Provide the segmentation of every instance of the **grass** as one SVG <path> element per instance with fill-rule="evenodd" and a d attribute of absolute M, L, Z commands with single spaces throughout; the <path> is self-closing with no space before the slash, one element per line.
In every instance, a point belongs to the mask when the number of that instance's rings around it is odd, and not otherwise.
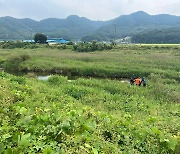
<path fill-rule="evenodd" d="M 172 101 L 169 96 L 165 96 L 162 88 L 160 92 L 158 83 L 153 83 L 149 82 L 147 88 L 132 86 L 126 83 L 104 79 L 100 80 L 94 79 L 80 79 L 69 82 L 66 77 L 53 76 L 47 81 L 39 81 L 35 79 L 30 79 L 22 77 L 17 77 L 4 73 L 0 73 L 1 90 L 0 123 L 0 131 L 1 151 L 15 153 L 105 153 L 178 153 L 180 144 L 179 139 L 179 113 L 180 105 Z M 152 80 L 157 79 L 157 76 L 151 76 Z M 160 79 L 163 82 L 167 82 Z"/>
<path fill-rule="evenodd" d="M 15 76 L 2 72 L 0 74 L 0 149 L 0 153 L 41 153 L 45 154 L 52 153 L 76 153 L 91 153 L 89 154 L 108 153 L 143 153 L 164 154 L 168 153 L 177 154 L 180 152 L 180 92 L 179 80 L 180 72 L 179 50 L 175 47 L 128 46 L 118 46 L 114 49 L 109 51 L 101 51 L 86 53 L 75 52 L 70 50 L 40 48 L 36 49 L 0 49 L 0 65 L 6 69 L 11 68 L 18 70 L 53 72 L 61 73 L 62 71 L 76 73 L 87 76 L 105 77 L 130 77 L 134 75 L 147 76 L 147 87 L 132 86 L 127 83 L 123 83 L 117 80 L 101 79 L 96 79 L 92 78 L 86 79 L 69 80 L 65 77 L 55 75 L 50 77 L 47 81 L 40 81 L 35 78 L 28 78 Z"/>
<path fill-rule="evenodd" d="M 162 48 L 152 48 L 151 49 L 149 45 L 148 48 L 133 46 L 119 46 L 114 49 L 109 51 L 107 51 L 82 53 L 69 50 L 41 48 L 35 49 L 13 49 L 15 50 L 0 49 L 0 61 L 5 61 L 14 56 L 25 54 L 29 54 L 32 58 L 24 62 L 17 66 L 19 70 L 51 72 L 51 73 L 67 71 L 73 72 L 80 75 L 88 76 L 111 77 L 125 77 L 138 76 L 138 75 L 146 77 L 152 73 L 164 75 L 166 77 L 175 78 L 173 79 L 179 80 L 180 72 L 179 50 L 172 48 L 174 47 Z"/>
<path fill-rule="evenodd" d="M 180 44 L 137 44 L 135 45 L 146 46 L 180 46 Z"/>

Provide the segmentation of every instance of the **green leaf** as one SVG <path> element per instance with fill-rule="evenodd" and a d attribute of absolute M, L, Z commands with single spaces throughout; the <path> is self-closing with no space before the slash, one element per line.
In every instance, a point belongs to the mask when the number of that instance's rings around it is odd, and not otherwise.
<path fill-rule="evenodd" d="M 158 134 L 159 135 L 163 133 L 155 127 L 153 129 L 152 127 L 152 131 L 154 134 Z"/>
<path fill-rule="evenodd" d="M 2 154 L 4 152 L 5 148 L 3 144 L 0 144 L 0 154 Z"/>
<path fill-rule="evenodd" d="M 52 147 L 49 147 L 43 150 L 43 154 L 48 154 L 53 153 Z"/>
<path fill-rule="evenodd" d="M 27 109 L 25 107 L 21 107 L 19 112 L 21 113 L 19 114 L 26 114 L 27 113 Z"/>
<path fill-rule="evenodd" d="M 22 135 L 20 138 L 19 136 L 18 145 L 22 146 L 26 146 L 26 147 L 31 145 L 30 140 L 31 133 L 30 135 L 30 133 L 28 134 Z"/>
<path fill-rule="evenodd" d="M 84 125 L 83 123 L 83 128 L 86 130 L 94 130 L 96 127 L 96 123 L 93 121 L 90 121 L 86 122 Z"/>
<path fill-rule="evenodd" d="M 92 150 L 93 154 L 98 154 L 98 150 L 96 148 L 92 148 Z"/>
<path fill-rule="evenodd" d="M 8 148 L 5 152 L 4 154 L 13 154 L 13 152 L 11 148 Z"/>
<path fill-rule="evenodd" d="M 6 133 L 8 134 L 4 134 L 2 137 L 4 140 L 11 137 L 12 135 L 9 134 L 11 133 Z"/>
<path fill-rule="evenodd" d="M 63 121 L 62 126 L 62 130 L 67 133 L 69 133 L 69 130 L 71 126 L 70 125 L 69 121 Z"/>
<path fill-rule="evenodd" d="M 85 147 L 90 148 L 92 147 L 88 144 L 86 143 L 85 143 Z"/>
<path fill-rule="evenodd" d="M 168 142 L 168 147 L 172 150 L 174 151 L 178 142 L 176 138 L 172 137 L 169 138 L 167 144 Z"/>

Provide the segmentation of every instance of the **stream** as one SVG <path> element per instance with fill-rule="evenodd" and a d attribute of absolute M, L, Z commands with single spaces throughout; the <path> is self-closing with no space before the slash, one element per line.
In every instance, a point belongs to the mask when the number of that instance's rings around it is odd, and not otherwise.
<path fill-rule="evenodd" d="M 70 72 L 66 74 L 59 74 L 44 72 L 32 72 L 16 71 L 11 72 L 13 71 L 9 72 L 6 72 L 13 75 L 18 76 L 33 77 L 39 79 L 37 80 L 47 81 L 49 77 L 53 75 L 57 75 L 65 77 L 68 77 L 66 78 L 70 81 L 71 80 L 76 80 L 80 78 L 89 79 L 104 79 L 115 80 L 123 82 L 129 83 L 129 79 L 127 78 L 113 78 L 103 77 L 87 76 L 74 75 Z M 0 69 L 0 72 L 5 71 L 2 69 Z"/>

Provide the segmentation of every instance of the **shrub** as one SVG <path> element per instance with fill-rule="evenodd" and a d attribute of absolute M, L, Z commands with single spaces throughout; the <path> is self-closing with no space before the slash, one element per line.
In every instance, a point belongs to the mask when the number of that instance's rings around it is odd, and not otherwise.
<path fill-rule="evenodd" d="M 85 42 L 73 45 L 73 49 L 74 51 L 83 52 L 93 52 L 99 50 L 97 51 L 107 50 L 111 50 L 114 46 L 115 45 L 111 44 L 98 43 L 95 41 L 94 41 L 91 43 Z"/>
<path fill-rule="evenodd" d="M 34 43 L 28 42 L 14 41 L 6 41 L 8 42 L 4 41 L 6 42 L 1 42 L 0 44 L 0 48 L 7 49 L 22 48 L 29 48 L 32 49 L 40 47 Z"/>
<path fill-rule="evenodd" d="M 65 77 L 60 76 L 56 75 L 51 76 L 48 80 L 48 82 L 52 85 L 57 85 L 58 87 L 58 85 L 63 83 L 67 81 L 67 78 Z"/>
<path fill-rule="evenodd" d="M 36 43 L 46 43 L 47 39 L 47 36 L 43 34 L 39 33 L 37 33 L 36 35 L 35 33 L 34 40 Z"/>
<path fill-rule="evenodd" d="M 3 65 L 4 69 L 10 71 L 15 71 L 21 69 L 19 67 L 21 63 L 31 58 L 30 57 L 30 56 L 26 54 L 22 54 L 24 55 L 14 56 L 9 58 Z"/>
<path fill-rule="evenodd" d="M 68 45 L 73 45 L 75 44 L 71 41 L 66 44 Z"/>

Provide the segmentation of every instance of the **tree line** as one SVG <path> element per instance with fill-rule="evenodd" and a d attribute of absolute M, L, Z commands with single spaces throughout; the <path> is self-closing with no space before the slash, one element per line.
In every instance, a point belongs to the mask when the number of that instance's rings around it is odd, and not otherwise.
<path fill-rule="evenodd" d="M 157 45 L 157 43 L 162 44 L 168 43 L 169 44 L 179 44 L 180 42 L 180 28 L 168 28 L 170 29 L 153 30 L 145 32 L 139 33 L 133 36 L 132 37 L 132 43 L 147 43 L 152 44 L 156 43 Z"/>

